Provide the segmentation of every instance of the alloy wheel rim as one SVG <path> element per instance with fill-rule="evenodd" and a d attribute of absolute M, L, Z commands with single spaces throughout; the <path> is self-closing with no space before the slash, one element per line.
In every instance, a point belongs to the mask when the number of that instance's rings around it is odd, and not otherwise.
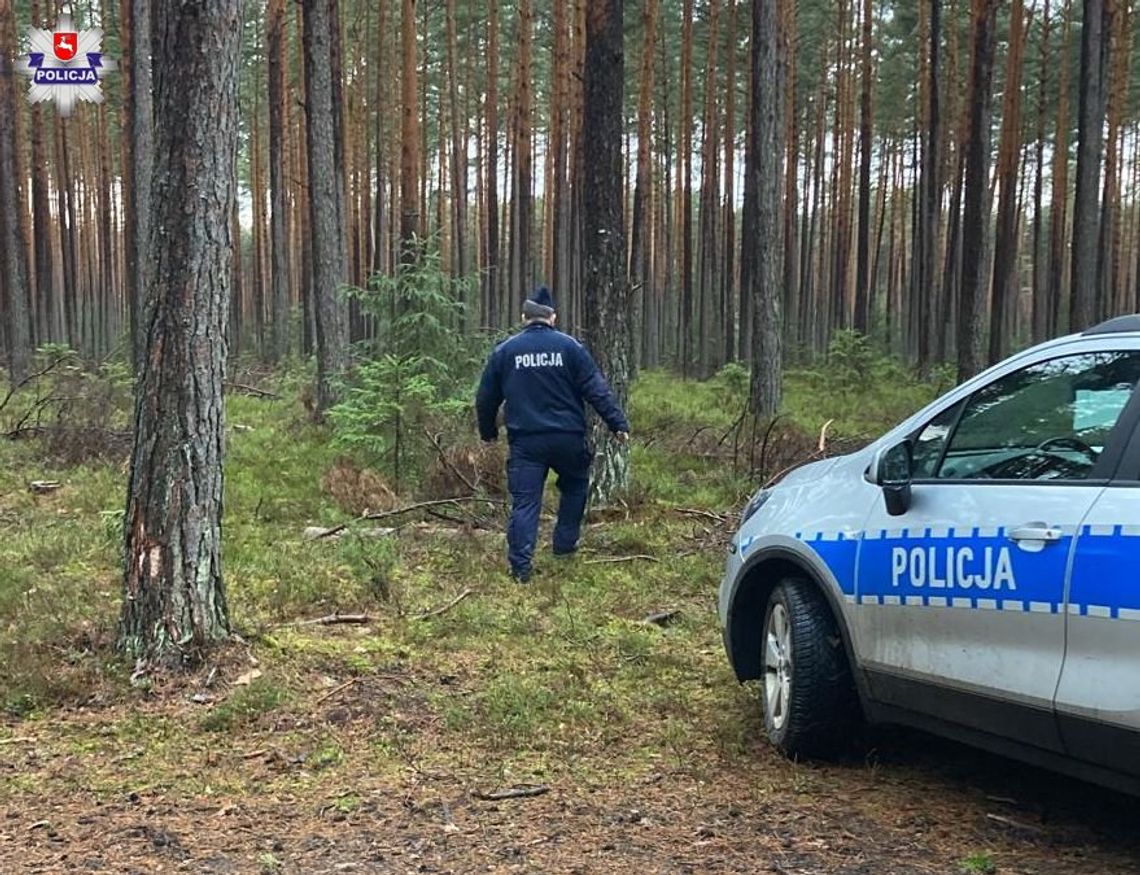
<path fill-rule="evenodd" d="M 787 611 L 784 605 L 776 603 L 771 610 L 765 632 L 764 675 L 765 702 L 766 712 L 775 730 L 782 729 L 788 718 L 790 703 L 792 673 L 790 624 Z"/>

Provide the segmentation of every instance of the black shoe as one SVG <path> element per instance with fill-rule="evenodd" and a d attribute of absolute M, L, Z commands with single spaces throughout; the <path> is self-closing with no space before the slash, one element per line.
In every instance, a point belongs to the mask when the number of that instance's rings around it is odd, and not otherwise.
<path fill-rule="evenodd" d="M 553 550 L 554 557 L 563 560 L 571 558 L 577 555 L 578 547 L 571 548 L 573 549 L 563 551 Z"/>
<path fill-rule="evenodd" d="M 510 574 L 513 580 L 521 584 L 525 584 L 530 581 L 532 573 L 531 569 L 527 568 L 528 569 L 511 569 Z"/>

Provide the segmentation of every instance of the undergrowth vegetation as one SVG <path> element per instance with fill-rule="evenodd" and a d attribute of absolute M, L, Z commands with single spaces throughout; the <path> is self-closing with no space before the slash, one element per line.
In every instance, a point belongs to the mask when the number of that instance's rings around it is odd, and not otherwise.
<path fill-rule="evenodd" d="M 391 384 L 363 367 L 331 425 L 314 425 L 303 402 L 304 374 L 239 373 L 228 399 L 224 569 L 233 625 L 243 640 L 182 685 L 138 689 L 113 651 L 119 592 L 126 447 L 93 439 L 94 452 L 49 453 L 52 427 L 85 410 L 91 435 L 127 430 L 130 388 L 122 374 L 90 374 L 63 362 L 14 397 L 0 417 L 0 465 L 0 701 L 15 736 L 19 720 L 47 726 L 60 708 L 110 709 L 112 728 L 103 736 L 66 741 L 108 754 L 91 779 L 97 787 L 118 791 L 140 775 L 191 789 L 253 787 L 241 774 L 186 775 L 179 751 L 225 734 L 291 749 L 309 771 L 334 775 L 345 769 L 451 768 L 537 781 L 554 771 L 644 770 L 665 759 L 682 768 L 693 766 L 694 751 L 736 757 L 756 732 L 747 693 L 730 682 L 716 632 L 714 594 L 733 513 L 752 489 L 788 465 L 819 454 L 819 431 L 828 423 L 825 453 L 854 448 L 934 396 L 939 388 L 871 355 L 854 339 L 841 341 L 827 362 L 789 375 L 786 412 L 776 423 L 754 421 L 745 413 L 746 371 L 731 365 L 707 383 L 683 382 L 665 373 L 642 373 L 632 393 L 634 485 L 623 506 L 593 512 L 579 556 L 567 564 L 540 549 L 534 586 L 520 589 L 503 572 L 502 446 L 478 445 L 469 401 L 478 364 L 457 352 L 436 365 L 413 364 L 446 405 L 384 407 Z M 405 515 L 398 509 L 419 501 L 474 494 L 478 499 Z M 124 743 L 147 752 L 137 761 L 109 765 Z M 357 624 L 309 622 L 344 614 L 361 615 Z M 46 397 L 83 398 L 86 384 L 98 402 L 47 402 Z M 185 715 L 154 711 L 172 694 Z M 267 780 L 270 790 L 297 777 L 287 769 Z M 664 627 L 644 622 L 648 614 L 673 611 Z M 393 447 L 400 428 L 405 456 L 397 463 Z M 548 534 L 555 497 L 551 489 L 543 531 Z M 30 404 L 44 412 L 39 419 L 23 418 Z M 390 518 L 361 520 L 362 514 L 394 512 Z"/>

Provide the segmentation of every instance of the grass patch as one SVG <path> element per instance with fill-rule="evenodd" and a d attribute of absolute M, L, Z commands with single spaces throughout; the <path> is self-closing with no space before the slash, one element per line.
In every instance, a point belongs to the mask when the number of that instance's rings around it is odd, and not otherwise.
<path fill-rule="evenodd" d="M 289 692 L 282 687 L 266 679 L 257 679 L 248 685 L 237 689 L 223 702 L 216 706 L 199 721 L 199 727 L 202 731 L 215 733 L 230 732 L 255 722 L 259 718 L 282 707 L 290 698 Z"/>
<path fill-rule="evenodd" d="M 963 859 L 959 867 L 960 871 L 964 875 L 995 875 L 998 870 L 996 863 L 990 854 L 986 853 L 974 853 Z"/>

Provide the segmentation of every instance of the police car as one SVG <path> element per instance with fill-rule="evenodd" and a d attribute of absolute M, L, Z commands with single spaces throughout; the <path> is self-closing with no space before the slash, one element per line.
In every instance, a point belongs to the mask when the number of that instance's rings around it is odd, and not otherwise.
<path fill-rule="evenodd" d="M 1140 393 L 1140 316 L 1126 316 L 1020 353 L 952 391 L 860 452 L 804 466 L 750 499 L 731 543 L 718 601 L 726 651 L 739 680 L 759 679 L 767 737 L 788 756 L 825 756 L 841 748 L 862 720 L 909 724 L 1125 790 L 1140 792 Z"/>

